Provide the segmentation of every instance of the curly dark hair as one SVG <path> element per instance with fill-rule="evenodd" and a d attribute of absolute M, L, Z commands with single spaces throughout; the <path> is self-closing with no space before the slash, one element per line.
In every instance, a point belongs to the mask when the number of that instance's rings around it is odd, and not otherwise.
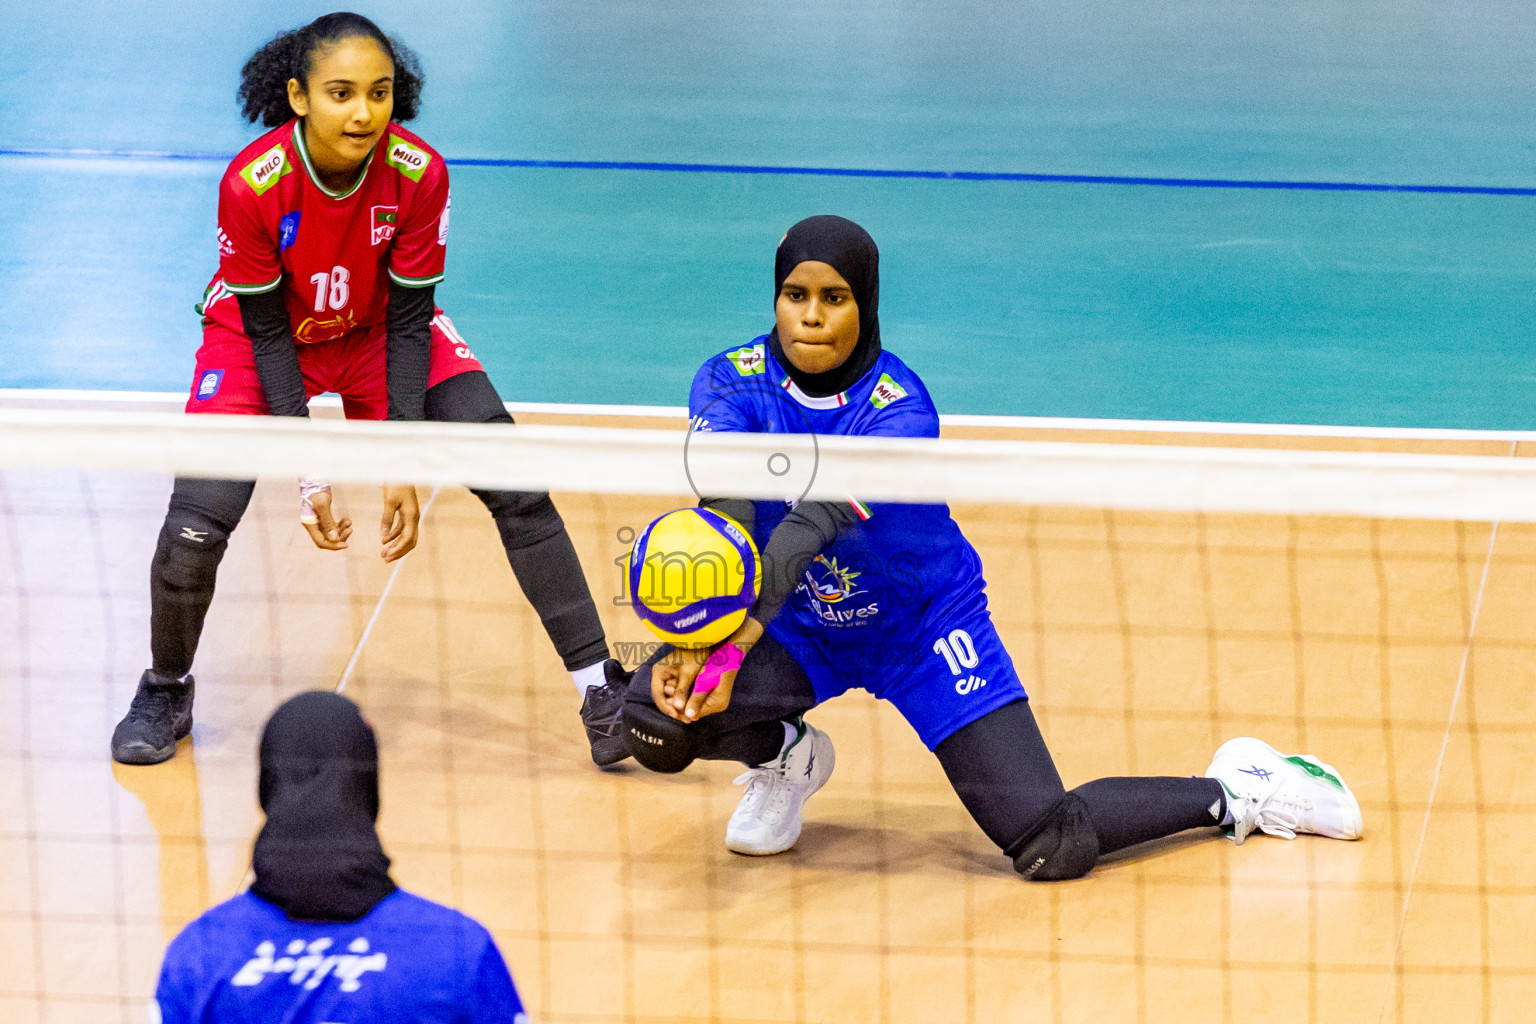
<path fill-rule="evenodd" d="M 393 120 L 401 123 L 415 118 L 419 112 L 423 76 L 418 56 L 403 43 L 387 36 L 369 19 L 351 12 L 337 12 L 325 15 L 298 29 L 280 33 L 253 54 L 242 67 L 238 97 L 245 120 L 269 127 L 278 127 L 295 116 L 289 104 L 287 86 L 289 79 L 296 79 L 305 87 L 318 49 L 346 39 L 361 37 L 375 39 L 394 65 Z"/>

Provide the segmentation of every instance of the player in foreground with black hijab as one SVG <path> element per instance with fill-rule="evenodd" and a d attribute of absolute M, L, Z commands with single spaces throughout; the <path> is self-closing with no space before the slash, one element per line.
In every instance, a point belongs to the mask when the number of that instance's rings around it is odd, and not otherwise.
<path fill-rule="evenodd" d="M 526 1024 L 527 1019 L 506 965 L 487 929 L 463 914 L 399 889 L 389 875 L 389 863 L 374 829 L 379 807 L 377 746 L 374 734 L 351 700 L 329 691 L 312 691 L 291 698 L 272 715 L 261 738 L 259 798 L 267 819 L 256 841 L 253 859 L 255 880 L 249 891 L 205 912 L 172 941 L 163 963 L 151 1018 L 166 1024 L 258 1020 L 300 1024 L 360 1020 L 422 1024 Z"/>

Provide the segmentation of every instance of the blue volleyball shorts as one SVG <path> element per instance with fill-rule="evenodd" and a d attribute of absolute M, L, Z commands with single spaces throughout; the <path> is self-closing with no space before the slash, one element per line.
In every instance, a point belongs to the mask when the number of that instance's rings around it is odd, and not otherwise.
<path fill-rule="evenodd" d="M 895 705 L 930 750 L 961 728 L 1004 705 L 1028 698 L 1012 661 L 993 624 L 982 592 L 926 617 L 895 639 L 889 630 L 874 632 L 825 628 L 807 630 L 786 613 L 769 628 L 799 662 L 815 688 L 818 704 L 851 689 L 861 688 Z"/>

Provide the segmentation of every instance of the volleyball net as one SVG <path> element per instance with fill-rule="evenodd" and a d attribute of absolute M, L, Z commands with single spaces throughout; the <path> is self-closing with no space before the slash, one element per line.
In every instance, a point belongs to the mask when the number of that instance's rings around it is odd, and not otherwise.
<path fill-rule="evenodd" d="M 1150 512 L 1245 513 L 1536 523 L 1536 463 L 1517 458 L 1441 453 L 941 438 L 933 439 L 722 433 L 573 426 L 391 423 L 239 416 L 185 416 L 173 413 L 0 409 L 0 469 L 112 470 L 232 479 L 291 476 L 347 483 L 394 482 L 526 491 L 569 491 L 597 494 L 730 496 L 762 499 L 996 503 Z"/>
<path fill-rule="evenodd" d="M 1134 647 L 1154 639 L 1275 642 L 1312 635 L 1375 645 L 1379 661 L 1404 607 L 1436 608 L 1424 621 L 1445 644 L 1467 641 L 1500 523 L 1511 558 L 1521 558 L 1516 524 L 1536 523 L 1536 461 L 1519 457 L 1521 435 L 1439 431 L 1319 431 L 1190 425 L 1138 431 L 1133 423 L 997 427 L 994 420 L 951 418 L 938 440 L 691 432 L 682 416 L 639 418 L 550 416 L 518 426 L 357 422 L 320 414 L 311 419 L 194 416 L 152 408 L 0 404 L 0 518 L 7 528 L 6 586 L 18 607 L 42 593 L 101 593 L 113 604 L 145 611 L 144 576 L 173 475 L 261 480 L 246 528 L 230 542 L 234 564 L 220 573 L 220 602 L 262 611 L 241 617 L 235 647 L 263 661 L 262 646 L 310 651 L 316 685 L 366 669 L 369 638 L 402 571 L 412 583 L 396 597 L 392 616 L 427 616 L 472 601 L 522 610 L 487 516 L 463 487 L 554 493 L 621 661 L 636 664 L 655 644 L 629 611 L 623 564 L 630 540 L 655 516 L 707 496 L 874 502 L 947 502 L 983 557 L 993 611 L 1003 630 L 1045 657 L 1108 631 L 1120 652 L 1112 677 L 1134 675 Z M 429 550 L 387 567 L 378 562 L 371 526 L 382 483 L 417 485 L 426 510 L 421 534 Z M 346 555 L 314 551 L 297 520 L 297 479 L 322 478 L 336 487 L 337 514 L 357 521 Z M 541 651 L 536 623 L 522 620 L 515 631 L 531 651 Z M 140 650 L 147 623 L 130 617 L 118 625 Z M 13 650 L 25 653 L 26 622 L 12 626 Z M 1215 686 L 1222 672 L 1212 653 L 1205 670 Z M 96 552 L 91 566 L 72 565 L 87 550 Z"/>
<path fill-rule="evenodd" d="M 1228 670 L 1258 656 L 1261 677 L 1292 677 L 1288 716 L 1335 706 L 1336 686 L 1322 704 L 1306 697 L 1313 680 L 1357 675 L 1348 665 L 1307 667 L 1324 651 L 1383 665 L 1410 649 L 1467 650 L 1503 524 L 1503 556 L 1517 574 L 1536 511 L 1536 461 L 1519 457 L 1521 435 L 1359 430 L 1350 436 L 1198 426 L 1135 431 L 1136 424 L 1003 427 L 955 416 L 937 440 L 690 432 L 682 416 L 641 418 L 551 416 L 518 426 L 356 422 L 321 414 L 309 420 L 185 415 L 151 408 L 0 404 L 0 560 L 14 616 L 4 628 L 16 671 L 68 656 L 33 649 L 47 608 L 100 601 L 120 648 L 106 674 L 132 678 L 148 637 L 146 571 L 174 475 L 260 480 L 254 503 L 232 541 L 210 622 L 217 652 L 263 669 L 276 687 L 343 684 L 382 665 L 416 664 L 408 636 L 477 615 L 501 641 L 448 649 L 412 673 L 507 677 L 512 663 L 558 671 L 507 570 L 491 520 L 465 487 L 554 493 L 618 657 L 633 666 L 655 646 L 630 610 L 623 566 L 629 543 L 655 516 L 707 496 L 874 502 L 946 502 L 982 556 L 994 619 L 1048 702 L 1093 679 L 1119 696 L 1094 696 L 1089 706 L 1125 708 L 1175 664 L 1188 670 L 1161 701 L 1176 708 L 1198 698 L 1215 707 L 1246 686 Z M 399 563 L 380 563 L 373 527 L 381 484 L 416 484 L 424 507 L 421 548 Z M 298 479 L 331 481 L 338 514 L 356 522 L 347 553 L 317 552 L 298 522 Z M 1070 665 L 1071 687 L 1050 685 Z M 377 642 L 381 615 L 391 640 Z"/>

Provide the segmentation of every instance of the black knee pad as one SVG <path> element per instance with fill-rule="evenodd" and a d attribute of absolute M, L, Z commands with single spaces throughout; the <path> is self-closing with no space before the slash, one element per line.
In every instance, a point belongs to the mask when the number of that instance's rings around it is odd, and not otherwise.
<path fill-rule="evenodd" d="M 695 760 L 692 726 L 667 716 L 653 706 L 628 700 L 624 706 L 622 720 L 631 755 L 643 766 L 650 770 L 661 773 L 678 773 Z"/>
<path fill-rule="evenodd" d="M 1096 864 L 1099 854 L 1099 841 L 1085 802 L 1076 793 L 1068 792 L 1028 835 L 1008 848 L 1005 853 L 1013 859 L 1016 871 L 1027 879 L 1034 881 L 1053 881 L 1074 879 L 1087 874 Z"/>
<path fill-rule="evenodd" d="M 173 591 L 212 591 L 218 567 L 227 548 L 228 534 L 207 516 L 174 508 L 168 514 L 159 536 L 151 569 L 157 578 Z"/>

